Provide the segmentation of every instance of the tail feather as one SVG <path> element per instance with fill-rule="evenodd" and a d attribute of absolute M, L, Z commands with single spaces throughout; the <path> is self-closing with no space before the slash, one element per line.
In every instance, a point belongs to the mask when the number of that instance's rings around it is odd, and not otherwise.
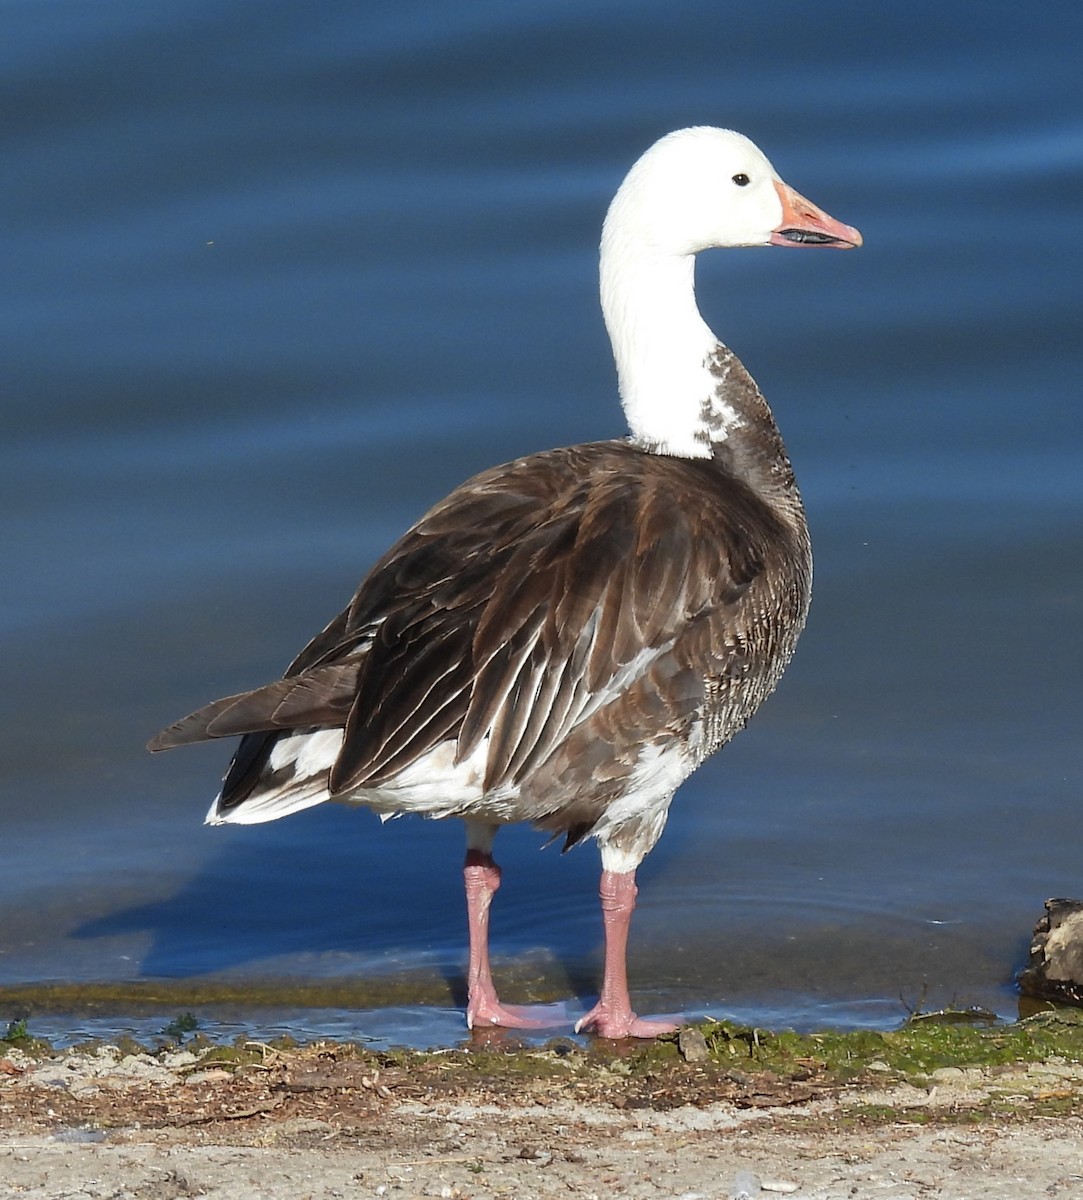
<path fill-rule="evenodd" d="M 344 726 L 355 695 L 358 662 L 353 662 L 324 665 L 247 692 L 223 698 L 206 705 L 164 729 L 148 742 L 147 748 L 153 752 L 215 738 L 312 726 Z"/>

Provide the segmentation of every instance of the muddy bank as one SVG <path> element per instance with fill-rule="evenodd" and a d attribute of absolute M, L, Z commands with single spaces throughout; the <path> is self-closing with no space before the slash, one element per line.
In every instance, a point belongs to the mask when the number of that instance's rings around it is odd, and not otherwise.
<path fill-rule="evenodd" d="M 480 1044 L 470 1051 L 377 1054 L 338 1044 L 283 1049 L 249 1042 L 229 1047 L 85 1047 L 56 1054 L 30 1043 L 0 1048 L 0 1181 L 15 1195 L 52 1200 L 75 1196 L 169 1200 L 192 1196 L 294 1200 L 354 1196 L 529 1197 L 769 1197 L 958 1197 L 1083 1196 L 1083 1067 L 1076 1049 L 1079 1027 L 1027 1031 L 1042 1060 L 988 1061 L 1019 1051 L 1018 1027 L 927 1036 L 905 1045 L 890 1035 L 858 1034 L 847 1052 L 839 1038 L 785 1040 L 773 1035 L 717 1027 L 677 1045 L 580 1048 L 558 1041 L 535 1051 Z M 962 1060 L 939 1066 L 955 1046 Z"/>

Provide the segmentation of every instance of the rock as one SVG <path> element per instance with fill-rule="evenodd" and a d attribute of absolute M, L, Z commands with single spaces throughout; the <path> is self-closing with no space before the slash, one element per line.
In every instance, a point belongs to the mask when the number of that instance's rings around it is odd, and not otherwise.
<path fill-rule="evenodd" d="M 1055 1002 L 1083 1005 L 1083 901 L 1063 899 L 1050 899 L 1045 902 L 1046 915 L 1039 919 L 1034 930 L 1029 962 L 1018 978 L 1019 987 L 1025 994 Z"/>
<path fill-rule="evenodd" d="M 678 1034 L 678 1050 L 685 1060 L 691 1062 L 700 1062 L 709 1058 L 709 1049 L 704 1034 L 698 1029 L 691 1027 L 683 1027 Z"/>

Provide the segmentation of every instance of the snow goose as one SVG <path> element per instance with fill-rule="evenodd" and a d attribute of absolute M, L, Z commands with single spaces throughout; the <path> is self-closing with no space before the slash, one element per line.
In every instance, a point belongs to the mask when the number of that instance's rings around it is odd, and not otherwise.
<path fill-rule="evenodd" d="M 860 233 L 834 220 L 783 183 L 759 148 L 736 132 L 700 126 L 668 134 L 636 161 L 609 207 L 600 244 L 601 298 L 631 437 L 537 453 L 482 472 L 441 500 L 374 565 L 345 610 L 299 654 L 280 681 L 208 704 L 155 736 L 151 750 L 212 738 L 243 737 L 206 820 L 212 824 L 265 822 L 328 800 L 364 806 L 385 817 L 405 813 L 465 820 L 469 1026 L 535 1024 L 531 1016 L 499 1002 L 488 956 L 489 908 L 501 876 L 492 854 L 493 836 L 505 823 L 527 821 L 570 846 L 590 837 L 599 843 L 605 951 L 601 997 L 576 1026 L 610 1038 L 655 1036 L 676 1026 L 637 1017 L 630 1004 L 624 959 L 639 865 L 661 835 L 675 790 L 702 761 L 736 734 L 778 683 L 805 621 L 812 579 L 809 535 L 791 466 L 769 407 L 745 367 L 702 321 L 694 294 L 694 256 L 714 246 L 860 246 Z"/>

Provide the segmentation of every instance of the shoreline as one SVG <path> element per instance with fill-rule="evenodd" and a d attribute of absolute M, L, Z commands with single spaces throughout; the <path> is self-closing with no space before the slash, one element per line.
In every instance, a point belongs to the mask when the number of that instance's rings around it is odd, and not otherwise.
<path fill-rule="evenodd" d="M 657 1043 L 576 1044 L 558 1037 L 543 1047 L 517 1048 L 504 1036 L 479 1040 L 470 1050 L 378 1052 L 342 1043 L 213 1045 L 200 1038 L 156 1048 L 91 1044 L 60 1051 L 18 1036 L 0 1043 L 0 1176 L 17 1194 L 48 1200 L 78 1196 L 297 1200 L 346 1196 L 438 1196 L 454 1198 L 599 1196 L 732 1198 L 786 1194 L 822 1200 L 865 1196 L 1009 1199 L 1025 1195 L 1083 1196 L 1083 1030 L 1078 1013 L 1066 1011 L 1009 1026 L 919 1022 L 895 1033 L 784 1035 L 713 1022 Z"/>

